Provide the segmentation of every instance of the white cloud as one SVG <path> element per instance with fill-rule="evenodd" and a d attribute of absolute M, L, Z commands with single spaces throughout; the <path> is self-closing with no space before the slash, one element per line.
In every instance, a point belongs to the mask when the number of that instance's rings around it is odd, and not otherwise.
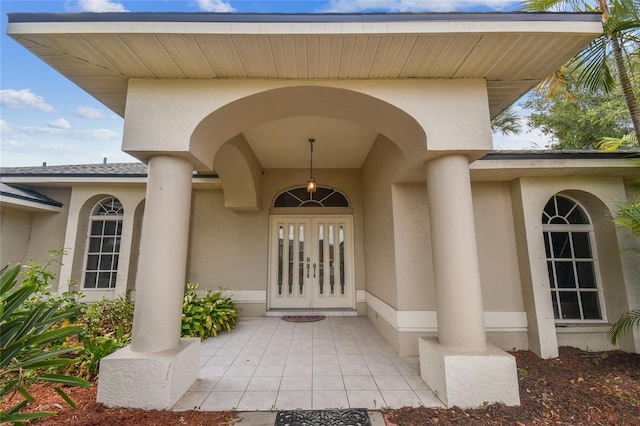
<path fill-rule="evenodd" d="M 78 0 L 78 4 L 80 8 L 83 12 L 127 12 L 123 5 L 119 2 L 111 0 Z"/>
<path fill-rule="evenodd" d="M 81 130 L 73 132 L 70 136 L 77 139 L 90 140 L 100 139 L 103 140 L 119 140 L 122 138 L 122 134 L 118 132 L 108 129 L 92 129 L 90 130 Z"/>
<path fill-rule="evenodd" d="M 71 125 L 68 121 L 63 118 L 60 118 L 48 123 L 47 123 L 49 127 L 60 129 L 70 129 Z"/>
<path fill-rule="evenodd" d="M 121 140 L 122 136 L 121 133 L 108 129 L 77 129 L 71 130 L 70 126 L 65 128 L 63 123 L 57 123 L 64 127 L 53 127 L 51 122 L 48 127 L 34 126 L 28 126 L 22 127 L 19 129 L 28 134 L 43 134 L 51 136 L 59 136 L 71 139 L 87 141 L 98 140 L 107 140 L 116 141 Z M 69 124 L 66 120 L 60 119 L 66 123 Z"/>
<path fill-rule="evenodd" d="M 45 102 L 43 97 L 32 93 L 30 89 L 15 90 L 13 89 L 2 89 L 0 92 L 0 105 L 6 106 L 10 108 L 29 108 L 39 110 L 45 112 L 50 112 L 55 111 L 53 107 Z"/>
<path fill-rule="evenodd" d="M 1 119 L 0 120 L 0 133 L 7 134 L 12 132 L 12 129 L 9 123 Z"/>
<path fill-rule="evenodd" d="M 87 106 L 78 106 L 75 111 L 76 115 L 86 118 L 91 119 L 104 118 L 105 116 L 104 112 L 100 109 L 94 108 Z"/>
<path fill-rule="evenodd" d="M 382 10 L 392 12 L 409 12 L 432 11 L 438 12 L 455 11 L 466 11 L 476 8 L 485 8 L 495 10 L 504 10 L 509 6 L 513 7 L 518 5 L 519 1 L 507 0 L 454 0 L 450 1 L 434 0 L 331 0 L 326 11 L 331 12 L 354 12 L 370 10 Z"/>
<path fill-rule="evenodd" d="M 10 139 L 7 140 L 3 138 L 2 145 L 2 149 L 5 150 L 16 147 L 18 147 L 20 146 L 18 142 L 16 140 Z"/>
<path fill-rule="evenodd" d="M 227 2 L 222 0 L 198 0 L 198 4 L 201 10 L 208 12 L 216 12 L 220 13 L 233 12 L 236 10 Z"/>
<path fill-rule="evenodd" d="M 65 129 L 51 127 L 29 126 L 20 127 L 22 131 L 29 134 L 36 133 L 52 135 L 65 135 L 69 132 Z"/>

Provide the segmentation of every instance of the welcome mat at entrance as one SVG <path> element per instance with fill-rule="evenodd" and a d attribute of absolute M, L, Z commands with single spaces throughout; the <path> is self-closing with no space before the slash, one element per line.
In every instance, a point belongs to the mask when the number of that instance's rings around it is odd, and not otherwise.
<path fill-rule="evenodd" d="M 274 426 L 372 426 L 366 409 L 344 409 L 342 410 L 302 410 L 280 411 L 277 414 L 276 421 Z"/>
<path fill-rule="evenodd" d="M 323 320 L 327 317 L 323 315 L 308 316 L 310 315 L 290 315 L 288 316 L 282 316 L 281 318 L 286 321 L 293 322 L 314 322 Z"/>

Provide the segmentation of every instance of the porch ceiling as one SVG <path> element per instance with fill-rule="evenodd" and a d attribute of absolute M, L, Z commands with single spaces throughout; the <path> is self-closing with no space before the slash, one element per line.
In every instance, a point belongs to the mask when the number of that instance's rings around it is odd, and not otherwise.
<path fill-rule="evenodd" d="M 496 115 L 590 42 L 602 29 L 599 15 L 554 13 L 368 14 L 280 15 L 145 13 L 55 14 L 18 14 L 9 14 L 8 34 L 21 44 L 119 115 L 124 115 L 128 79 L 133 78 L 185 79 L 392 79 L 427 78 L 481 78 L 487 81 L 491 116 Z"/>

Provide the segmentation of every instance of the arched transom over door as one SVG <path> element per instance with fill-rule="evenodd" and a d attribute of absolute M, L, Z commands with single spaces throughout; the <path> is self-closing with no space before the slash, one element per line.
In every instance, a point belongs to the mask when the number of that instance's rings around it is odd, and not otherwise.
<path fill-rule="evenodd" d="M 270 223 L 270 260 L 269 280 L 270 308 L 280 309 L 339 308 L 354 309 L 355 291 L 352 215 L 332 215 L 314 214 L 306 214 L 304 207 L 348 207 L 348 201 L 342 193 L 329 188 L 321 188 L 313 195 L 296 188 L 279 194 L 274 203 L 274 207 L 301 207 L 300 215 L 272 215 Z"/>

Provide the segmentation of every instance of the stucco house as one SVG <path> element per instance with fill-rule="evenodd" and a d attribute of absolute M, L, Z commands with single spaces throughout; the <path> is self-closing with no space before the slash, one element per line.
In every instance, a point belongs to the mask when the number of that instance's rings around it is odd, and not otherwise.
<path fill-rule="evenodd" d="M 355 14 L 336 15 L 107 13 L 103 14 L 9 14 L 9 35 L 125 119 L 122 148 L 142 163 L 8 168 L 1 170 L 2 263 L 26 261 L 59 246 L 68 248 L 56 284 L 61 293 L 74 278 L 90 300 L 134 293 L 136 309 L 132 345 L 107 358 L 101 367 L 99 398 L 113 405 L 144 406 L 148 403 L 119 400 L 115 390 L 135 386 L 143 400 L 149 394 L 169 407 L 197 378 L 199 341 L 180 338 L 181 299 L 186 281 L 199 281 L 201 288 L 230 288 L 244 315 L 265 316 L 303 310 L 338 315 L 364 315 L 401 355 L 419 355 L 422 377 L 446 405 L 479 405 L 488 400 L 518 405 L 516 363 L 505 350 L 528 349 L 545 358 L 555 357 L 561 344 L 608 350 L 607 329 L 622 313 L 640 305 L 639 259 L 620 251 L 630 244 L 629 236 L 612 225 L 610 211 L 617 201 L 629 198 L 628 183 L 640 175 L 624 155 L 580 152 L 493 152 L 490 120 L 595 38 L 602 30 L 600 15 L 559 13 Z M 620 348 L 639 351 L 640 334 L 626 336 Z M 306 190 L 310 179 L 318 188 Z"/>

